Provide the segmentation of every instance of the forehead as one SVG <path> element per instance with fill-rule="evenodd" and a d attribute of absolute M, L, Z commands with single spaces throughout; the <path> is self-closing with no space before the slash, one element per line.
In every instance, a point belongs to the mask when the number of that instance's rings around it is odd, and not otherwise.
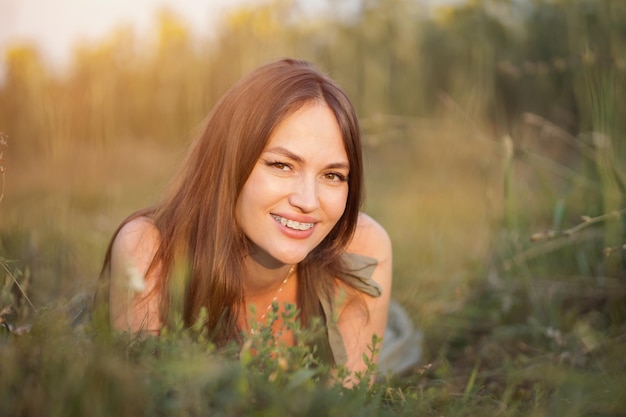
<path fill-rule="evenodd" d="M 302 155 L 331 157 L 335 159 L 348 161 L 343 135 L 335 114 L 326 103 L 318 101 L 306 103 L 283 119 L 276 127 L 272 133 L 263 151 L 270 151 L 278 147 L 286 148 L 292 152 Z"/>

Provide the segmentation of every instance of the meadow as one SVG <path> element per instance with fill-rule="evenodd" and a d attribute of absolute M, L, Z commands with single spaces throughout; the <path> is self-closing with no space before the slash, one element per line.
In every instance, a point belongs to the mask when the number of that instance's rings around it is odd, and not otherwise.
<path fill-rule="evenodd" d="M 7 72 L 0 89 L 0 278 L 0 414 L 21 416 L 124 415 L 232 415 L 621 416 L 626 415 L 626 254 L 626 39 L 626 4 L 619 0 L 483 0 L 425 13 L 417 2 L 402 0 L 363 1 L 357 16 L 301 16 L 296 2 L 273 1 L 226 15 L 215 39 L 197 39 L 173 13 L 163 10 L 155 17 L 156 31 L 146 39 L 125 26 L 98 42 L 77 47 L 71 67 L 63 74 L 53 72 L 32 45 L 16 45 L 3 57 Z M 107 333 L 98 320 L 86 321 L 84 306 L 93 292 L 108 239 L 124 216 L 153 202 L 163 190 L 212 104 L 242 73 L 281 55 L 307 58 L 330 73 L 347 90 L 361 118 L 366 166 L 366 211 L 387 228 L 394 246 L 394 298 L 404 306 L 423 335 L 421 362 L 402 375 L 381 375 L 371 388 L 365 384 L 349 389 L 327 380 L 325 366 L 315 363 L 304 347 L 290 351 L 266 344 L 262 333 L 256 353 L 218 352 L 192 329 L 174 326 L 160 338 L 143 340 Z"/>

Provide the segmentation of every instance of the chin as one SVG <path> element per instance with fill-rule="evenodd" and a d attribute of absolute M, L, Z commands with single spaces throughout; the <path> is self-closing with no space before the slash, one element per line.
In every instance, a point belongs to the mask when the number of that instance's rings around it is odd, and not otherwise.
<path fill-rule="evenodd" d="M 303 261 L 309 255 L 310 251 L 305 253 L 295 254 L 284 255 L 276 258 L 278 260 L 282 263 L 284 264 L 293 265 L 297 264 Z"/>

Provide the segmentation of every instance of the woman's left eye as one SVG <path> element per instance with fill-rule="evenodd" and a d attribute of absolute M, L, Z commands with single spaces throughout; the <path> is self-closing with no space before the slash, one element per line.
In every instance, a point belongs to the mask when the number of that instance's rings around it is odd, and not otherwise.
<path fill-rule="evenodd" d="M 327 180 L 329 180 L 335 182 L 345 182 L 347 178 L 345 175 L 335 172 L 328 172 L 330 173 L 326 173 L 322 176 Z"/>

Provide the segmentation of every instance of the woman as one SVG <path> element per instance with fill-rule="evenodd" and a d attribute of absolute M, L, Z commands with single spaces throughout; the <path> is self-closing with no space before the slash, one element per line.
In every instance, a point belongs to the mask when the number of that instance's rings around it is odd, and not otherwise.
<path fill-rule="evenodd" d="M 362 196 L 362 161 L 359 127 L 353 107 L 338 85 L 306 62 L 287 59 L 262 66 L 239 81 L 218 101 L 170 188 L 158 204 L 131 215 L 116 232 L 108 249 L 101 277 L 108 291 L 110 321 L 116 329 L 157 333 L 167 321 L 172 305 L 179 302 L 172 288 L 183 287 L 183 317 L 187 326 L 202 318 L 208 336 L 218 345 L 241 339 L 265 326 L 284 344 L 294 344 L 294 338 L 280 318 L 286 304 L 296 304 L 302 326 L 309 327 L 317 316 L 326 324 L 327 333 L 317 350 L 330 352 L 329 362 L 344 365 L 353 372 L 366 370 L 363 358 L 374 335 L 384 336 L 391 286 L 391 243 L 383 228 L 359 210 Z M 273 305 L 278 305 L 278 319 L 270 324 L 266 315 Z M 189 277 L 180 285 L 180 276 Z"/>

